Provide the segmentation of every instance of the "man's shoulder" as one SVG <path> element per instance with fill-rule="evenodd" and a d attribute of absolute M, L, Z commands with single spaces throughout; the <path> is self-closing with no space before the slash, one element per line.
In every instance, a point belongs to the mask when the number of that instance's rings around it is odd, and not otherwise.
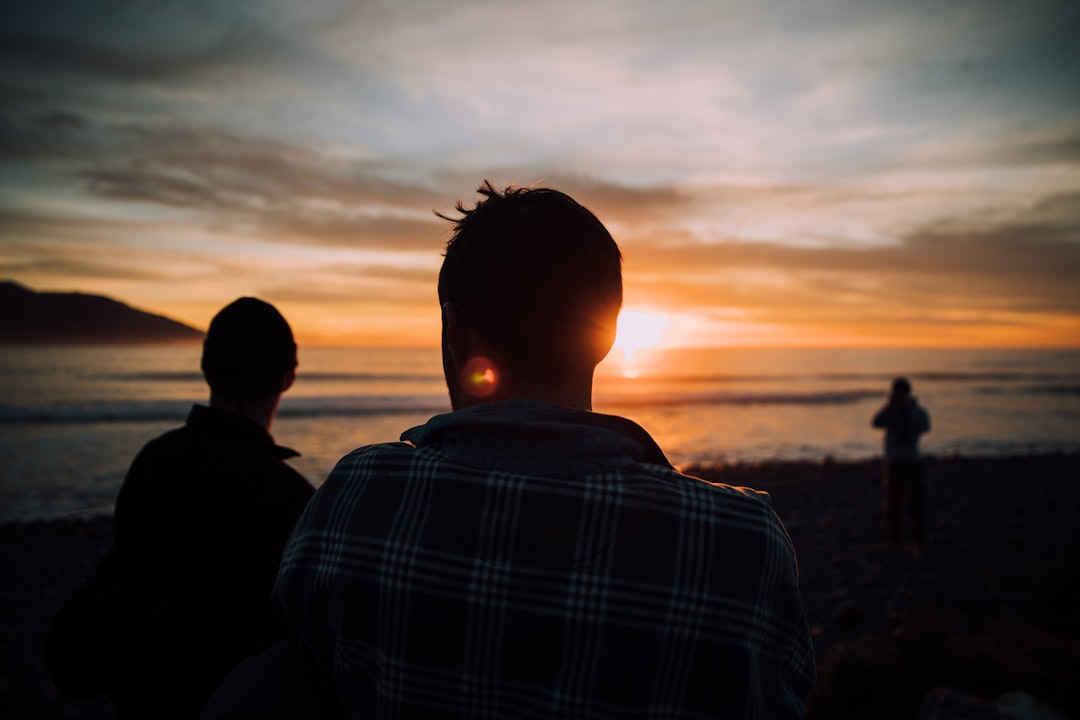
<path fill-rule="evenodd" d="M 784 525 L 774 509 L 771 496 L 766 492 L 747 487 L 708 480 L 669 468 L 653 467 L 647 472 L 651 476 L 647 482 L 627 485 L 631 490 L 620 501 L 642 513 L 682 527 L 708 527 L 718 542 L 756 542 L 761 538 L 780 547 L 790 547 L 790 539 Z"/>
<path fill-rule="evenodd" d="M 357 448 L 342 457 L 332 470 L 323 487 L 332 487 L 341 482 L 363 475 L 388 479 L 395 477 L 407 475 L 409 466 L 417 456 L 417 449 L 409 443 L 401 442 L 388 442 L 368 445 Z"/>
<path fill-rule="evenodd" d="M 663 494 L 673 494 L 678 497 L 680 503 L 690 507 L 706 508 L 714 512 L 742 514 L 759 518 L 772 515 L 772 502 L 768 493 L 748 487 L 734 485 L 708 480 L 670 468 L 655 466 L 650 469 L 652 480 L 650 491 Z"/>
<path fill-rule="evenodd" d="M 384 462 L 409 461 L 417 455 L 417 448 L 408 442 L 384 442 L 358 447 L 342 457 L 338 464 L 340 466 L 350 466 Z"/>
<path fill-rule="evenodd" d="M 150 440 L 141 448 L 132 464 L 132 469 L 157 475 L 164 473 L 175 475 L 206 477 L 257 478 L 264 487 L 267 481 L 302 484 L 310 488 L 310 483 L 293 467 L 275 453 L 275 446 L 256 443 L 226 434 L 216 434 L 188 424 L 168 431 Z"/>
<path fill-rule="evenodd" d="M 200 440 L 186 425 L 177 427 L 153 438 L 145 443 L 136 455 L 136 460 L 141 459 L 145 461 L 190 456 L 192 447 L 199 444 Z"/>
<path fill-rule="evenodd" d="M 234 444 L 231 436 L 206 423 L 192 422 L 190 415 L 188 421 L 163 433 L 148 441 L 140 451 L 145 454 L 155 454 L 182 453 L 195 454 L 192 449 L 207 447 L 224 443 Z M 210 408 L 200 408 L 208 413 Z"/>
<path fill-rule="evenodd" d="M 740 486 L 706 479 L 690 473 L 682 471 L 676 468 L 657 465 L 643 465 L 638 467 L 657 483 L 674 485 L 687 492 L 697 493 L 704 497 L 723 498 L 731 498 L 755 504 L 770 504 L 770 498 L 767 492 L 744 486 Z"/>

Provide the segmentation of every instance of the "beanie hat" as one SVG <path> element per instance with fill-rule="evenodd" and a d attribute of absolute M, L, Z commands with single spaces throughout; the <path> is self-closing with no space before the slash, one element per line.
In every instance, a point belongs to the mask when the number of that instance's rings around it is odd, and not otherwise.
<path fill-rule="evenodd" d="M 212 390 L 237 400 L 280 391 L 281 374 L 297 367 L 297 347 L 290 328 L 283 316 L 270 304 L 252 297 L 241 297 L 223 308 L 212 320 L 204 340 L 201 367 Z"/>

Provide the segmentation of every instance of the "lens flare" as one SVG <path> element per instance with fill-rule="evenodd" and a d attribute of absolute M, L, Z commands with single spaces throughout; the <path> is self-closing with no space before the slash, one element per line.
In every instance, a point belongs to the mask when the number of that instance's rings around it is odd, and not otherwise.
<path fill-rule="evenodd" d="M 483 398 L 489 397 L 495 393 L 498 387 L 499 377 L 495 364 L 491 359 L 479 356 L 468 359 L 461 372 L 462 386 L 466 393 L 474 397 Z"/>

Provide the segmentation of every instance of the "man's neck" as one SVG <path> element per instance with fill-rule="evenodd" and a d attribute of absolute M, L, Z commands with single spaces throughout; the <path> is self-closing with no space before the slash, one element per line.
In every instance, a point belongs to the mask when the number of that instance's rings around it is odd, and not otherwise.
<path fill-rule="evenodd" d="M 477 333 L 451 301 L 443 304 L 443 364 L 451 394 L 453 409 L 462 409 L 483 403 L 512 400 L 533 400 L 583 410 L 592 410 L 592 388 L 595 365 L 588 366 L 584 364 L 555 377 L 522 371 L 507 362 L 497 347 L 481 340 Z"/>
<path fill-rule="evenodd" d="M 549 379 L 538 380 L 519 376 L 505 378 L 504 384 L 489 395 L 479 396 L 472 396 L 467 393 L 463 393 L 457 409 L 461 409 L 484 403 L 512 400 L 530 400 L 552 404 L 570 408 L 588 411 L 592 411 L 592 374 L 584 377 L 554 382 Z"/>
<path fill-rule="evenodd" d="M 541 383 L 517 380 L 510 389 L 511 395 L 506 399 L 522 399 L 533 400 L 581 410 L 592 411 L 592 377 L 575 382 L 566 382 L 554 384 L 547 382 Z"/>
<path fill-rule="evenodd" d="M 280 400 L 280 394 L 259 397 L 240 402 L 224 397 L 219 394 L 211 392 L 209 403 L 209 407 L 236 413 L 249 419 L 269 432 Z"/>

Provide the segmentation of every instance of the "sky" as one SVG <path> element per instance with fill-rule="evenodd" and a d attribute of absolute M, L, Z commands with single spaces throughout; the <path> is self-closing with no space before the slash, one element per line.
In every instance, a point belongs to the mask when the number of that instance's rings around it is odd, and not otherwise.
<path fill-rule="evenodd" d="M 595 212 L 622 247 L 627 317 L 663 316 L 663 342 L 671 345 L 1080 347 L 1080 4 L 1072 0 L 913 2 L 723 0 L 487 2 L 440 0 L 55 1 L 11 3 L 0 23 L 0 276 L 38 290 L 95 292 L 204 328 L 215 311 L 239 295 L 256 295 L 280 307 L 303 344 L 435 346 L 440 332 L 435 280 L 450 227 L 434 214 L 473 201 L 481 181 L 562 189 Z"/>

